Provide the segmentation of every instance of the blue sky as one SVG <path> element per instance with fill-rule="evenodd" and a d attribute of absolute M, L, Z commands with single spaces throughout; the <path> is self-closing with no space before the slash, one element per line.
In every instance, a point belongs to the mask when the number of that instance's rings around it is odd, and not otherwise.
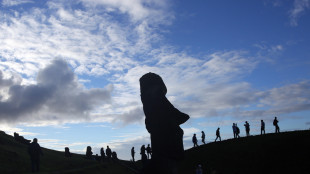
<path fill-rule="evenodd" d="M 237 122 L 241 130 L 241 135 L 245 136 L 244 121 L 250 121 L 252 135 L 259 134 L 260 119 L 265 120 L 267 132 L 273 132 L 272 119 L 277 115 L 281 130 L 285 131 L 310 128 L 309 112 L 310 108 L 310 0 L 298 0 L 213 1 L 157 0 L 76 0 L 62 1 L 2 0 L 0 6 L 0 129 L 10 134 L 17 132 L 29 139 L 38 138 L 41 145 L 48 148 L 64 151 L 64 147 L 70 147 L 71 151 L 84 154 L 88 145 L 92 146 L 94 153 L 99 153 L 99 149 L 108 145 L 123 159 L 129 159 L 131 147 L 140 148 L 142 144 L 150 144 L 150 139 L 144 125 L 144 115 L 140 99 L 139 78 L 148 71 L 159 74 L 165 82 L 168 89 L 167 96 L 174 106 L 191 117 L 189 121 L 183 125 L 185 149 L 192 147 L 191 138 L 194 132 L 200 137 L 200 130 L 206 131 L 207 141 L 214 141 L 216 128 L 220 126 L 223 139 L 232 138 L 231 124 Z"/>

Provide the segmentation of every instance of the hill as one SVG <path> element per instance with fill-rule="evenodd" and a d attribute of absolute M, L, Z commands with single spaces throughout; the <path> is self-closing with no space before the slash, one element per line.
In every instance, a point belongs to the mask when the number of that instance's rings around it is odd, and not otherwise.
<path fill-rule="evenodd" d="M 293 173 L 310 174 L 310 130 L 303 131 L 285 132 L 277 134 L 268 134 L 261 136 L 256 136 L 244 137 L 237 139 L 231 139 L 220 142 L 210 143 L 186 150 L 184 160 L 179 163 L 179 174 L 194 174 L 195 168 L 200 163 L 203 167 L 204 173 L 210 174 L 215 170 L 227 174 L 278 174 Z M 64 152 L 55 151 L 50 149 L 42 148 L 44 155 L 41 160 L 41 173 L 63 173 L 67 174 L 72 173 L 87 173 L 126 174 L 135 173 L 126 167 L 129 166 L 136 170 L 141 168 L 141 160 L 135 164 L 128 161 L 122 161 L 119 163 L 99 163 L 95 161 L 85 159 L 83 155 L 73 154 L 73 157 L 69 158 L 64 157 Z M 31 171 L 30 160 L 27 150 L 27 145 L 15 141 L 13 137 L 5 134 L 4 132 L 0 132 L 0 173 L 26 173 Z"/>
<path fill-rule="evenodd" d="M 211 171 L 216 170 L 225 174 L 265 174 L 267 173 L 278 174 L 291 173 L 289 174 L 300 173 L 310 174 L 310 130 L 303 131 L 285 132 L 277 134 L 267 134 L 262 136 L 258 135 L 256 136 L 244 137 L 237 139 L 231 139 L 220 142 L 211 143 L 194 148 L 185 151 L 185 158 L 179 165 L 179 174 L 185 174 L 194 173 L 196 166 L 200 163 L 203 167 L 204 173 L 211 173 Z"/>
<path fill-rule="evenodd" d="M 96 161 L 90 160 L 85 159 L 83 155 L 75 154 L 70 158 L 64 157 L 64 152 L 61 152 L 44 148 L 42 150 L 44 155 L 41 159 L 40 169 L 41 173 L 52 173 L 56 174 L 63 173 L 67 174 L 74 173 L 82 174 L 85 173 L 90 173 L 94 174 L 99 173 L 116 174 L 123 173 L 127 173 L 131 174 L 132 172 L 122 165 L 118 163 L 109 162 L 101 163 Z M 0 174 L 9 173 L 31 173 L 31 164 L 27 149 L 28 149 L 28 146 L 19 142 L 15 141 L 13 137 L 4 133 L 5 132 L 0 132 Z"/>

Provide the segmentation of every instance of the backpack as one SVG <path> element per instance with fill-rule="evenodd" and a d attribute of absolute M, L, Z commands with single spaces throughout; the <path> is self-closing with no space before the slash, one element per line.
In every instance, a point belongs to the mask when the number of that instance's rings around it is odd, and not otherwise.
<path fill-rule="evenodd" d="M 239 134 L 240 132 L 240 131 L 239 127 L 236 127 L 236 133 Z"/>

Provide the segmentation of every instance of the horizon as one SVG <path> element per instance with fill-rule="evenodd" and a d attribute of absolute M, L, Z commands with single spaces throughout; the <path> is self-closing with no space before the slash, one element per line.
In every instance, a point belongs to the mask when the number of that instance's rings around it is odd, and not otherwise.
<path fill-rule="evenodd" d="M 202 1 L 194 2 L 170 0 L 134 0 L 129 3 L 125 0 L 88 0 L 68 1 L 0 0 L 0 129 L 11 135 L 16 132 L 30 140 L 36 137 L 40 145 L 47 148 L 62 151 L 68 146 L 71 152 L 85 154 L 87 146 L 91 146 L 94 154 L 99 153 L 100 147 L 110 146 L 112 151 L 116 151 L 120 159 L 130 160 L 130 148 L 135 147 L 137 160 L 141 145 L 151 144 L 144 122 L 144 114 L 140 97 L 139 78 L 150 71 L 160 75 L 167 87 L 167 97 L 174 107 L 189 115 L 190 119 L 181 126 L 184 131 L 183 141 L 185 149 L 192 148 L 191 138 L 195 132 L 201 145 L 201 131 L 205 132 L 207 142 L 214 141 L 216 128 L 220 126 L 222 139 L 233 138 L 232 124 L 237 122 L 241 132 L 240 136 L 245 136 L 244 122 L 248 121 L 251 126 L 251 135 L 260 134 L 260 120 L 265 120 L 267 134 L 275 131 L 272 121 L 276 115 L 279 121 L 280 131 L 305 130 L 310 129 L 310 32 L 310 0 L 282 1 L 278 0 L 245 2 L 224 0 L 224 2 Z"/>

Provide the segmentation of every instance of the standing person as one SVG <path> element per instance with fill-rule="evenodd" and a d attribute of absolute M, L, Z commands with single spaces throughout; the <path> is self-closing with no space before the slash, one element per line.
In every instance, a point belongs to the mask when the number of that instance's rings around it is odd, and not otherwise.
<path fill-rule="evenodd" d="M 246 130 L 246 136 L 250 136 L 250 126 L 248 122 L 246 121 L 244 125 Z"/>
<path fill-rule="evenodd" d="M 39 172 L 40 164 L 40 158 L 41 154 L 43 157 L 43 155 L 40 145 L 39 146 L 37 138 L 34 138 L 32 143 L 30 144 L 28 148 L 28 152 L 30 156 L 31 160 L 32 171 L 33 173 L 35 172 Z"/>
<path fill-rule="evenodd" d="M 142 145 L 140 149 L 140 154 L 142 154 L 140 155 L 145 154 L 146 149 L 145 146 L 146 145 Z"/>
<path fill-rule="evenodd" d="M 194 134 L 192 138 L 192 141 L 194 145 L 194 147 L 198 147 L 198 143 L 197 145 L 198 141 L 196 137 L 196 134 Z"/>
<path fill-rule="evenodd" d="M 186 122 L 190 117 L 186 114 L 181 112 L 173 106 L 170 102 L 166 97 L 167 91 L 166 85 L 160 76 L 154 73 L 147 73 L 140 78 L 140 84 L 141 100 L 143 105 L 143 109 L 145 116 L 145 123 L 147 131 L 150 133 L 151 140 L 152 154 L 152 158 L 149 169 L 144 169 L 146 173 L 166 173 L 164 172 L 176 173 L 177 169 L 177 161 L 182 160 L 184 155 L 183 136 L 184 133 L 180 126 L 182 124 Z"/>
<path fill-rule="evenodd" d="M 235 123 L 236 133 L 236 138 L 240 138 L 239 133 L 240 135 L 240 130 L 238 126 L 237 127 L 237 123 Z"/>
<path fill-rule="evenodd" d="M 152 155 L 152 150 L 150 146 L 150 144 L 148 144 L 147 149 L 146 147 L 147 155 L 148 159 L 150 159 Z"/>
<path fill-rule="evenodd" d="M 131 154 L 133 161 L 134 163 L 135 161 L 135 157 L 134 159 L 135 153 L 134 147 L 133 146 L 131 150 Z"/>
<path fill-rule="evenodd" d="M 265 124 L 263 120 L 261 120 L 261 136 L 264 132 L 265 135 Z"/>
<path fill-rule="evenodd" d="M 218 138 L 219 138 L 221 142 L 220 130 L 219 126 L 216 131 L 216 136 L 215 143 Z"/>
<path fill-rule="evenodd" d="M 105 154 L 103 146 L 100 150 L 101 158 L 103 162 L 105 158 Z"/>
<path fill-rule="evenodd" d="M 202 139 L 202 143 L 205 144 L 205 135 L 204 131 L 201 131 L 202 135 L 201 137 Z"/>
<path fill-rule="evenodd" d="M 234 122 L 232 126 L 234 138 L 236 138 L 236 126 Z"/>
<path fill-rule="evenodd" d="M 279 120 L 278 122 L 277 118 L 276 116 L 273 122 L 274 127 L 275 125 L 275 133 L 279 133 L 280 131 L 278 124 Z"/>
<path fill-rule="evenodd" d="M 106 154 L 109 161 L 111 159 L 112 153 L 111 149 L 110 149 L 108 145 L 106 149 Z"/>

